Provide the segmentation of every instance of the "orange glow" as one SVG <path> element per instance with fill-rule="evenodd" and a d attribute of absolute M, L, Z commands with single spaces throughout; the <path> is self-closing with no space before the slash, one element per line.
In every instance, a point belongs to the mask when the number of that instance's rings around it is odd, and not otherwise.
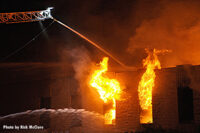
<path fill-rule="evenodd" d="M 101 61 L 99 65 L 100 65 L 99 69 L 95 70 L 91 77 L 90 82 L 89 84 L 97 90 L 100 96 L 100 97 L 103 101 L 105 103 L 111 102 L 112 103 L 112 107 L 106 112 L 104 116 L 105 116 L 105 124 L 114 124 L 113 122 L 115 121 L 116 117 L 116 100 L 120 99 L 120 92 L 121 94 L 120 83 L 115 79 L 111 79 L 106 76 L 106 72 L 108 68 L 107 69 L 108 61 L 108 57 L 104 57 L 102 61 Z"/>
<path fill-rule="evenodd" d="M 144 74 L 143 74 L 138 86 L 138 91 L 140 106 L 142 110 L 140 116 L 140 122 L 143 123 L 153 123 L 152 112 L 152 91 L 155 84 L 154 82 L 155 80 L 156 75 L 154 71 L 154 69 L 161 69 L 161 66 L 159 61 L 158 58 L 157 54 L 166 52 L 170 52 L 167 50 L 158 50 L 154 49 L 152 52 L 147 49 L 145 49 L 148 55 L 146 59 L 143 60 L 143 67 L 147 69 L 146 70 Z"/>

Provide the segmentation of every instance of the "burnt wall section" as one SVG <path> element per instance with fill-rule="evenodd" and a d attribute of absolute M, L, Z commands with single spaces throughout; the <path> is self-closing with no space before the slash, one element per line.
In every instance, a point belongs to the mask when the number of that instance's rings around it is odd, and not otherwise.
<path fill-rule="evenodd" d="M 193 88 L 193 97 L 194 113 L 194 120 L 195 124 L 200 125 L 200 66 L 192 66 L 189 72 L 189 74 L 191 78 L 191 82 L 190 87 Z"/>
<path fill-rule="evenodd" d="M 179 131 L 192 132 L 199 132 L 200 130 L 200 66 L 184 65 L 185 66 L 180 65 L 182 66 L 177 66 L 177 88 L 179 92 L 178 97 L 178 98 L 179 106 L 178 104 L 179 110 Z"/>
<path fill-rule="evenodd" d="M 195 122 L 194 121 L 194 113 L 193 96 L 193 89 L 190 87 L 191 83 L 191 78 L 189 74 L 190 71 L 193 71 L 188 69 L 192 68 L 189 66 L 177 66 L 177 76 L 176 74 L 177 80 L 177 87 L 178 105 L 179 123 L 183 123 L 187 124 Z"/>

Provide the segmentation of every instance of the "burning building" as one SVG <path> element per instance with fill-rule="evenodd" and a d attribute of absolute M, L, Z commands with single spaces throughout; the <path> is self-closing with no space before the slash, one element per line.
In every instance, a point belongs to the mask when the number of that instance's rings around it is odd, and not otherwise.
<path fill-rule="evenodd" d="M 141 121 L 141 113 L 143 112 L 140 103 L 140 99 L 138 93 L 138 87 L 142 77 L 146 70 L 142 69 L 126 71 L 114 68 L 108 69 L 107 74 L 111 77 L 117 80 L 120 84 L 123 91 L 124 95 L 121 99 L 116 98 L 116 103 L 111 102 L 115 110 L 115 120 L 109 125 L 105 125 L 105 128 L 111 128 L 121 132 L 129 132 L 142 131 L 149 128 L 183 132 L 199 132 L 200 120 L 200 93 L 199 89 L 200 85 L 200 66 L 186 65 L 180 65 L 175 67 L 156 69 L 155 72 L 154 86 L 152 90 L 152 121 L 145 123 Z M 80 87 L 73 77 L 73 71 L 69 71 L 71 67 L 57 64 L 51 64 L 47 65 L 41 64 L 13 64 L 9 67 L 9 71 L 6 65 L 1 65 L 1 74 L 6 76 L 0 81 L 7 81 L 1 83 L 6 90 L 1 97 L 2 101 L 1 107 L 5 109 L 1 111 L 1 115 L 7 115 L 6 113 L 12 113 L 19 112 L 31 109 L 46 108 L 53 108 L 57 109 L 62 108 L 83 108 L 90 111 L 94 111 L 103 114 L 105 114 L 111 106 L 105 105 L 96 90 L 89 88 L 84 91 L 79 92 L 78 89 Z M 31 89 L 30 85 L 32 86 L 34 91 L 28 97 L 22 93 L 17 93 L 8 99 L 8 97 L 2 96 L 15 91 L 29 91 L 27 88 Z M 53 127 L 53 120 L 43 121 L 41 116 L 37 121 L 41 124 L 47 124 L 46 129 Z M 8 107 L 3 103 L 4 100 L 11 105 L 13 101 L 19 106 L 13 110 L 13 106 Z M 80 128 L 77 132 L 81 131 L 81 127 L 86 122 L 82 121 L 81 124 L 76 128 Z M 45 74 L 43 76 L 39 76 L 41 72 Z M 10 71 L 9 76 L 4 74 Z M 20 71 L 17 70 L 23 69 L 24 72 Z M 30 69 L 35 72 L 34 73 L 30 72 Z M 32 81 L 27 79 L 31 77 Z M 14 80 L 12 80 L 5 80 L 9 78 Z M 36 90 L 37 86 L 41 87 Z M 15 76 L 13 75 L 13 71 L 15 72 Z M 16 90 L 16 87 L 21 89 Z M 65 73 L 69 75 L 66 77 Z M 36 84 L 33 86 L 30 84 Z M 9 82 L 9 84 L 5 83 Z"/>
<path fill-rule="evenodd" d="M 165 68 L 161 69 L 159 61 L 156 54 L 165 52 L 167 51 L 158 51 L 154 50 L 153 53 L 149 53 L 149 56 L 143 61 L 146 66 L 146 70 L 142 69 L 126 71 L 112 68 L 107 74 L 118 81 L 123 84 L 124 88 L 120 90 L 123 91 L 123 98 L 116 100 L 115 110 L 116 114 L 114 114 L 115 118 L 115 122 L 105 123 L 116 129 L 121 132 L 133 132 L 149 130 L 157 131 L 182 132 L 195 132 L 193 133 L 199 132 L 200 124 L 200 111 L 199 107 L 200 101 L 200 93 L 199 89 L 200 85 L 199 83 L 200 79 L 199 75 L 200 71 L 200 66 L 186 65 L 179 65 L 175 67 Z M 101 103 L 101 109 L 96 107 L 95 102 L 88 110 L 95 110 L 106 115 L 104 103 Z M 91 98 L 97 96 L 97 94 L 91 94 L 94 95 L 88 98 L 83 96 L 85 101 L 90 103 Z M 99 98 L 101 98 L 102 94 L 107 93 L 104 91 L 99 93 Z M 147 108 L 143 108 L 145 102 L 148 105 Z M 104 85 L 96 87 L 98 91 L 98 87 L 102 87 Z M 139 94 L 142 93 L 143 95 Z"/>

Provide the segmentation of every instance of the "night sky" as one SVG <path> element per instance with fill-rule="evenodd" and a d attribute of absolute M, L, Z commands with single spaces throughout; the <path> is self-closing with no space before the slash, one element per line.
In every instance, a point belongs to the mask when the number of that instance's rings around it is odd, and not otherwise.
<path fill-rule="evenodd" d="M 132 58 L 126 51 L 130 37 L 134 35 L 135 30 L 143 20 L 154 17 L 157 9 L 158 2 L 152 1 L 126 0 L 86 0 L 82 1 L 78 0 L 47 0 L 41 1 L 37 0 L 31 1 L 12 1 L 4 0 L 0 2 L 0 12 L 15 12 L 36 10 L 43 10 L 50 6 L 54 7 L 52 13 L 54 17 L 66 24 L 67 24 L 88 37 L 95 42 L 99 43 L 103 47 L 112 53 L 126 64 L 128 59 L 132 61 Z M 30 40 L 42 30 L 39 22 L 33 22 L 31 23 L 5 24 L 0 24 L 0 30 L 1 28 L 0 37 L 1 35 L 0 56 L 1 62 L 53 62 L 60 61 L 60 54 L 63 49 L 70 49 L 74 47 L 84 46 L 89 51 L 91 55 L 96 54 L 102 56 L 104 54 L 70 31 L 55 22 L 47 29 L 46 33 L 40 35 L 38 38 L 16 54 L 6 59 L 5 57 L 20 47 L 21 47 Z M 45 28 L 53 20 L 46 20 L 41 22 Z"/>

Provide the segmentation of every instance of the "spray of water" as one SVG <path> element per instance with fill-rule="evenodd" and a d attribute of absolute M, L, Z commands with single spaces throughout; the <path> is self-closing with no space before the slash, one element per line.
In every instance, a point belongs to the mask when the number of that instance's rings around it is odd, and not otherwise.
<path fill-rule="evenodd" d="M 66 28 L 70 30 L 85 40 L 97 48 L 104 53 L 110 57 L 124 68 L 127 69 L 134 69 L 136 68 L 132 67 L 127 66 L 115 57 L 110 53 L 101 47 L 96 43 L 92 41 L 85 36 L 80 33 L 77 31 L 73 29 L 67 25 L 58 20 L 54 18 L 52 19 L 57 22 Z"/>
<path fill-rule="evenodd" d="M 14 125 L 21 124 L 26 124 L 26 125 L 37 119 L 43 119 L 43 121 L 47 121 L 50 120 L 51 126 L 52 127 L 50 127 L 52 131 L 73 131 L 78 130 L 82 132 L 93 133 L 95 132 L 100 133 L 104 132 L 106 130 L 104 127 L 104 119 L 103 115 L 98 114 L 98 113 L 87 111 L 83 109 L 70 109 L 67 108 L 63 109 L 56 109 L 58 110 L 52 109 L 47 109 L 29 110 L 24 112 L 12 114 L 6 116 L 0 117 L 0 125 L 6 125 L 10 124 Z"/>

